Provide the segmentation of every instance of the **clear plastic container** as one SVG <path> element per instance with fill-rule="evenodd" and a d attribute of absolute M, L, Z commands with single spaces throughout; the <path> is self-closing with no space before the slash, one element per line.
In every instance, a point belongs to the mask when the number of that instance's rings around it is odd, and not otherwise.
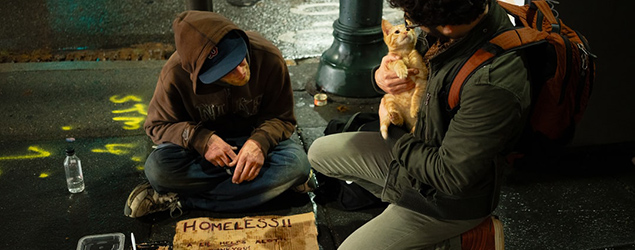
<path fill-rule="evenodd" d="M 125 242 L 125 237 L 123 233 L 111 233 L 109 234 L 89 235 L 81 238 L 78 243 L 77 250 L 123 250 Z"/>

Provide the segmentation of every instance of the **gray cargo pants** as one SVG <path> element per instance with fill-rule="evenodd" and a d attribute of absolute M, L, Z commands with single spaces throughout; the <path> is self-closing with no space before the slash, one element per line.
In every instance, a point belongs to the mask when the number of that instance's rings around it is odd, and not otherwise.
<path fill-rule="evenodd" d="M 365 249 L 461 249 L 460 235 L 481 223 L 486 218 L 471 220 L 440 220 L 396 205 L 390 204 L 382 213 L 355 231 L 337 249 L 349 249 L 354 250 Z M 391 151 L 387 146 L 378 132 L 345 132 L 322 137 L 314 141 L 309 149 L 308 154 L 309 161 L 315 170 L 325 175 L 336 178 L 355 182 L 379 197 L 383 188 L 389 165 L 392 159 Z"/>

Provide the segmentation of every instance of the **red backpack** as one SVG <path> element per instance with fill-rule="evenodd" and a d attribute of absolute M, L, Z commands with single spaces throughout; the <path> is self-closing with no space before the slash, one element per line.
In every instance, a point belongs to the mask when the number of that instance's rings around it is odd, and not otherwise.
<path fill-rule="evenodd" d="M 575 126 L 580 120 L 588 103 L 595 76 L 595 60 L 596 56 L 591 53 L 586 38 L 578 32 L 563 24 L 553 7 L 552 3 L 544 0 L 539 0 L 523 6 L 518 6 L 500 1 L 498 2 L 507 12 L 515 18 L 516 27 L 496 35 L 472 55 L 460 69 L 454 79 L 450 88 L 448 99 L 449 108 L 453 109 L 458 105 L 462 86 L 475 70 L 490 62 L 498 55 L 511 51 L 521 49 L 527 50 L 532 88 L 532 105 L 526 133 L 519 143 L 519 151 L 526 151 L 528 147 L 544 147 L 563 146 L 569 143 L 573 138 Z"/>

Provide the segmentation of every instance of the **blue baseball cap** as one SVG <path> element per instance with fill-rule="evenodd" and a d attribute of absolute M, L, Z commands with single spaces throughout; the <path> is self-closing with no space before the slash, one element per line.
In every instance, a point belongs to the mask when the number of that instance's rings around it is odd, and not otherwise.
<path fill-rule="evenodd" d="M 211 51 L 203 65 L 198 77 L 201 82 L 205 84 L 210 84 L 215 82 L 233 70 L 245 59 L 247 52 L 247 46 L 243 38 L 235 31 L 231 31 L 221 39 L 217 45 L 213 47 Z"/>

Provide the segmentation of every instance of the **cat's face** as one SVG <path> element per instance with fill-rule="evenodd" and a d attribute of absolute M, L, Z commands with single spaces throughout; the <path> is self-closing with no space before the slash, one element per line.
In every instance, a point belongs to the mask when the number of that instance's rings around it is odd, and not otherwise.
<path fill-rule="evenodd" d="M 236 86 L 242 86 L 246 84 L 249 80 L 250 78 L 250 71 L 249 66 L 245 58 L 244 60 L 235 68 L 227 74 L 220 79 L 223 82 Z"/>
<path fill-rule="evenodd" d="M 382 28 L 384 36 L 384 40 L 389 49 L 405 48 L 410 49 L 414 48 L 416 41 L 416 33 L 414 29 L 406 28 L 405 24 L 393 25 L 387 20 L 382 20 Z"/>

